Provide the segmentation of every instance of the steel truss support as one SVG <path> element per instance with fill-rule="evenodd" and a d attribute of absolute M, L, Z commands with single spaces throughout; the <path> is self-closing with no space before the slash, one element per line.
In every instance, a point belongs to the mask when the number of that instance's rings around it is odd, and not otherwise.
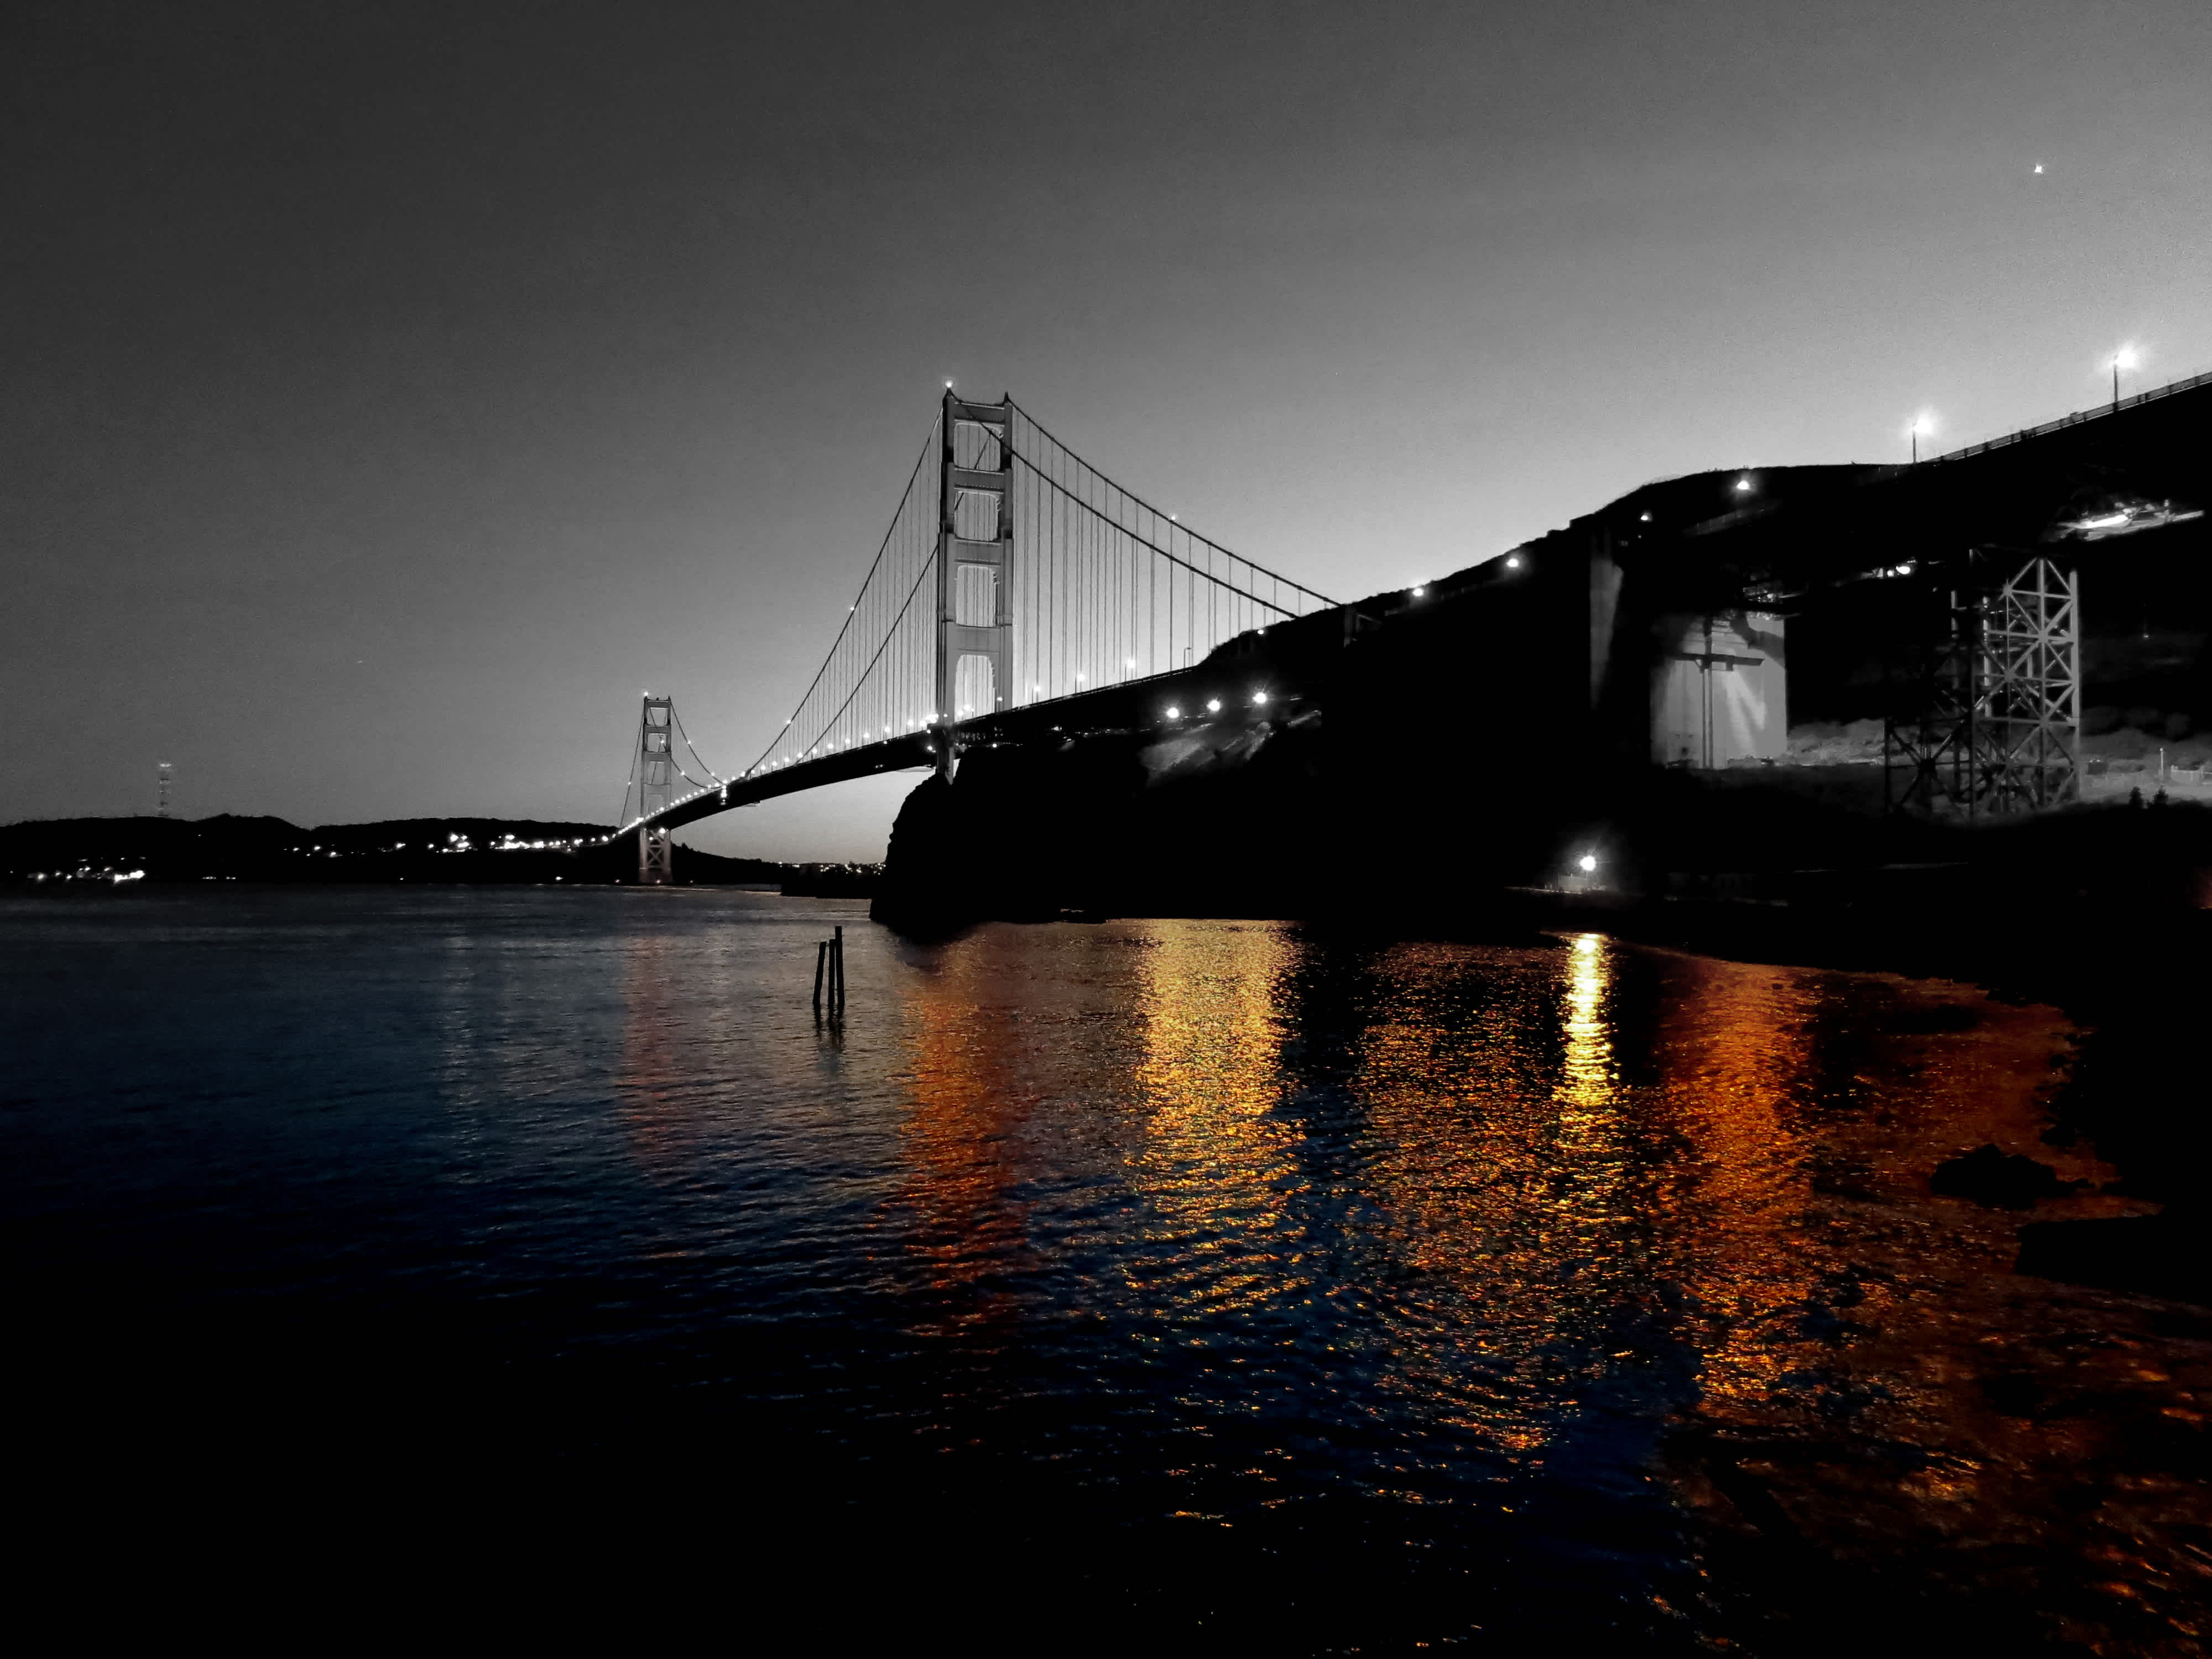
<path fill-rule="evenodd" d="M 1995 589 L 1951 594 L 1947 627 L 1936 641 L 1918 647 L 1905 708 L 1892 710 L 1885 723 L 1885 793 L 1891 810 L 1972 818 L 2041 810 L 2078 800 L 2081 674 L 2078 578 L 2039 556 Z"/>
<path fill-rule="evenodd" d="M 937 551 L 938 644 L 934 691 L 937 762 L 939 775 L 950 779 L 957 760 L 961 723 L 982 719 L 1007 705 L 1012 690 L 1012 406 L 1009 398 L 995 404 L 967 403 L 946 389 L 940 422 L 940 518 Z"/>
<path fill-rule="evenodd" d="M 667 809 L 672 798 L 674 775 L 672 699 L 647 695 L 643 698 L 635 771 L 637 779 L 639 817 L 650 819 Z M 662 884 L 672 882 L 672 833 L 659 825 L 649 823 L 639 829 L 639 884 Z"/>

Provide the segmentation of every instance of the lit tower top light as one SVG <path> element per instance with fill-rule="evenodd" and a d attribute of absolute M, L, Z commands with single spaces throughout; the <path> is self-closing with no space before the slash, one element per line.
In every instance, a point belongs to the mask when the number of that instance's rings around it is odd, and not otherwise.
<path fill-rule="evenodd" d="M 1907 434 L 1911 445 L 1911 455 L 1913 461 L 1917 464 L 1918 442 L 1923 438 L 1934 436 L 1937 429 L 1935 417 L 1932 412 L 1923 410 L 1914 416 L 1907 428 Z"/>

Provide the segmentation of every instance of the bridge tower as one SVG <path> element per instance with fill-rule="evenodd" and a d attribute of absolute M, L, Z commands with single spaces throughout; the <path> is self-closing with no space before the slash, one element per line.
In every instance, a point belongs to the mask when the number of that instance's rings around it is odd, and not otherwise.
<path fill-rule="evenodd" d="M 672 747 L 673 722 L 672 698 L 647 694 L 643 698 L 635 771 L 638 784 L 638 816 L 650 818 L 672 804 L 675 763 Z M 639 884 L 664 884 L 672 881 L 672 837 L 670 830 L 657 824 L 647 824 L 639 830 Z"/>
<path fill-rule="evenodd" d="M 995 404 L 969 403 L 946 387 L 940 424 L 940 522 L 938 543 L 938 642 L 935 685 L 936 764 L 940 775 L 950 779 L 957 759 L 959 723 L 988 716 L 1007 705 L 1012 693 L 1012 408 L 1010 398 Z"/>

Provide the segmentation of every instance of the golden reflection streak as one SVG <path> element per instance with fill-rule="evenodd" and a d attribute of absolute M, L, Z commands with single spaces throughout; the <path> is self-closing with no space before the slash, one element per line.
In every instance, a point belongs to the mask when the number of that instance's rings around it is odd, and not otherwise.
<path fill-rule="evenodd" d="M 1117 1220 L 1098 1252 L 1111 1279 L 1096 1286 L 1097 1295 L 1174 1316 L 1231 1311 L 1283 1293 L 1280 1198 L 1292 1171 L 1285 1152 L 1296 1131 L 1267 1116 L 1280 1093 L 1279 985 L 1297 953 L 1281 926 L 1162 920 L 1053 934 L 1041 930 L 985 928 L 941 950 L 922 972 L 908 976 L 904 1005 L 914 1104 L 902 1128 L 906 1248 L 927 1263 L 933 1285 L 941 1291 L 980 1285 L 1036 1260 L 1030 1205 L 1010 1190 L 1033 1178 L 1081 1179 L 1120 1188 L 1138 1209 Z M 988 1292 L 961 1322 L 1012 1316 L 1005 1297 Z M 1037 972 L 1040 951 L 1054 956 L 1054 971 Z"/>
<path fill-rule="evenodd" d="M 1564 1115 L 1570 1121 L 1592 1121 L 1611 1106 L 1615 1077 L 1611 1033 L 1605 1021 L 1603 1005 L 1610 978 L 1605 939 L 1600 934 L 1580 934 L 1571 947 L 1563 1024 L 1565 1048 L 1562 1081 L 1554 1096 L 1567 1109 Z"/>
<path fill-rule="evenodd" d="M 1379 1154 L 1373 1177 L 1417 1279 L 1400 1297 L 1396 1388 L 1422 1400 L 1444 1423 L 1483 1434 L 1507 1452 L 1532 1453 L 1558 1433 L 1603 1357 L 1591 1328 L 1643 1287 L 1644 1230 L 1630 1190 L 1635 1156 L 1607 1012 L 1615 947 L 1594 933 L 1579 938 L 1566 953 L 1401 945 L 1377 964 L 1383 1000 L 1363 1036 L 1354 1090 L 1369 1103 Z"/>
<path fill-rule="evenodd" d="M 906 975 L 902 1007 L 911 1061 L 912 1109 L 901 1127 L 902 1152 L 910 1172 L 900 1192 L 912 1218 L 906 1232 L 908 1251 L 926 1264 L 933 1289 L 975 1291 L 987 1279 L 1016 1267 L 1025 1253 L 1029 1206 L 1008 1193 L 1024 1176 L 1014 1160 L 1018 1133 L 1036 1103 L 1036 1083 L 1023 1070 L 1015 1018 L 1052 1010 L 1057 981 L 1031 973 L 1019 929 L 985 928 L 945 946 L 927 971 Z M 986 1291 L 951 1316 L 957 1324 L 1003 1322 L 1014 1315 L 1004 1291 Z"/>
<path fill-rule="evenodd" d="M 1281 1195 L 1297 1171 L 1289 1157 L 1293 1129 L 1268 1115 L 1280 1097 L 1283 1029 L 1277 1003 L 1297 952 L 1280 925 L 1172 921 L 1153 924 L 1154 948 L 1142 953 L 1138 1002 L 1144 1038 L 1136 1079 L 1148 1115 L 1131 1175 L 1160 1221 L 1158 1241 L 1187 1249 L 1188 1257 L 1152 1289 L 1176 1313 L 1221 1312 L 1255 1305 L 1282 1294 L 1285 1254 L 1265 1237 L 1281 1230 Z"/>
<path fill-rule="evenodd" d="M 1804 1219 L 1811 1194 L 1806 1168 L 1811 1149 L 1788 1109 L 1807 1093 L 1820 1066 L 1808 1038 L 1821 987 L 1820 975 L 1702 958 L 1669 957 L 1664 961 L 1668 981 L 1650 1058 L 1656 1079 L 1643 1092 L 1646 1111 L 1676 1133 L 1682 1151 L 1661 1165 L 1652 1200 L 1665 1224 L 1661 1241 L 1668 1274 L 1685 1291 L 1704 1358 L 1702 1379 L 1705 1395 L 1763 1400 L 1802 1358 L 1796 1344 L 1778 1340 L 1814 1289 L 1820 1253 L 1813 1248 Z"/>

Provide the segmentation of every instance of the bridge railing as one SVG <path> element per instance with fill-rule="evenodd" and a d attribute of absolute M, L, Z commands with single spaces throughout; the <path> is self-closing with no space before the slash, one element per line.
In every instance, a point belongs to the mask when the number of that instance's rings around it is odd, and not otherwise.
<path fill-rule="evenodd" d="M 2055 420 L 1932 457 L 1929 461 L 1913 465 L 1925 466 L 1966 459 L 2087 422 L 2212 383 L 2211 370 L 2091 408 L 2070 413 Z M 1887 470 L 1898 472 L 1911 470 L 1911 466 L 1899 466 Z"/>

